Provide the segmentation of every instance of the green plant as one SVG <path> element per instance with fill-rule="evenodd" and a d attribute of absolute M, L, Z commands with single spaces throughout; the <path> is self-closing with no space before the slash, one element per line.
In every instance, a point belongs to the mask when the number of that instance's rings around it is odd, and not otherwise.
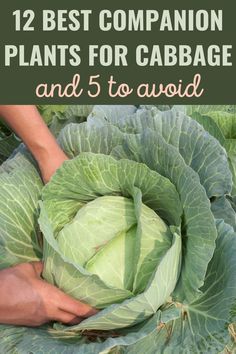
<path fill-rule="evenodd" d="M 229 343 L 230 337 L 227 327 L 234 318 L 236 291 L 236 271 L 235 197 L 231 192 L 235 190 L 232 181 L 234 163 L 229 167 L 229 156 L 223 146 L 217 119 L 208 130 L 195 106 L 185 113 L 190 107 L 174 107 L 162 112 L 156 107 L 142 106 L 137 109 L 131 106 L 95 106 L 86 122 L 67 124 L 60 132 L 58 142 L 71 159 L 63 165 L 44 188 L 36 168 L 25 151 L 18 151 L 15 156 L 3 164 L 0 171 L 0 236 L 1 268 L 26 260 L 45 258 L 44 278 L 71 295 L 100 309 L 99 313 L 75 326 L 64 326 L 57 324 L 36 329 L 16 328 L 9 326 L 0 326 L 0 341 L 2 350 L 7 353 L 14 345 L 14 353 L 41 353 L 48 352 L 85 353 L 219 353 Z M 38 222 L 43 236 L 43 251 L 41 246 Z"/>

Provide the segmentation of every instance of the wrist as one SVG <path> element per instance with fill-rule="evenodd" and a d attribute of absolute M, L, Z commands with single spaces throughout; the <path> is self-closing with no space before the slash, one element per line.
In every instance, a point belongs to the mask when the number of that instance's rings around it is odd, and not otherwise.
<path fill-rule="evenodd" d="M 65 153 L 64 153 L 58 145 L 56 141 L 48 141 L 45 143 L 37 143 L 32 147 L 30 149 L 39 166 L 42 166 L 50 164 L 52 160 L 58 159 L 62 159 L 66 157 Z"/>
<path fill-rule="evenodd" d="M 52 146 L 43 147 L 37 150 L 34 156 L 37 161 L 41 174 L 41 176 L 44 182 L 45 183 L 49 182 L 52 176 L 55 172 L 62 164 L 64 161 L 68 159 L 68 158 L 58 145 L 57 144 Z"/>

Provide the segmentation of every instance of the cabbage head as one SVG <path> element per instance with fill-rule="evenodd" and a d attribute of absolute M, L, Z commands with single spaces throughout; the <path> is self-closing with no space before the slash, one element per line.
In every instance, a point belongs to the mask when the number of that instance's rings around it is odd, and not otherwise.
<path fill-rule="evenodd" d="M 44 259 L 43 277 L 73 297 L 91 305 L 100 310 L 97 314 L 72 327 L 56 323 L 35 329 L 0 325 L 0 344 L 4 353 L 74 353 L 78 354 L 115 353 L 151 354 L 166 353 L 219 353 L 225 349 L 233 351 L 228 326 L 235 321 L 236 303 L 236 219 L 234 161 L 226 148 L 224 135 L 215 116 L 220 115 L 225 116 L 232 113 L 215 113 L 212 105 L 205 121 L 198 106 L 184 107 L 173 106 L 162 110 L 157 106 L 94 106 L 85 122 L 71 123 L 70 112 L 83 111 L 83 108 L 67 108 L 64 113 L 66 117 L 58 137 L 59 143 L 70 159 L 63 164 L 47 185 L 43 187 L 37 168 L 25 148 L 20 148 L 0 168 L 0 268 L 26 261 Z"/>

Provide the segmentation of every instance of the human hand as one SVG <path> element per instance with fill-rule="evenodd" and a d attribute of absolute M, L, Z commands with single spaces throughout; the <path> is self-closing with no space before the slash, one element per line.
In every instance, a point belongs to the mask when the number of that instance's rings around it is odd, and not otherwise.
<path fill-rule="evenodd" d="M 54 150 L 52 151 L 46 151 L 46 149 L 44 153 L 41 153 L 40 157 L 38 159 L 38 163 L 41 173 L 42 178 L 44 182 L 45 183 L 49 182 L 49 181 L 52 176 L 65 160 L 68 160 L 68 158 L 65 154 L 59 147 L 55 146 Z"/>
<path fill-rule="evenodd" d="M 89 306 L 78 301 L 65 294 L 60 290 L 42 279 L 41 275 L 44 265 L 40 262 L 33 262 L 31 263 L 25 263 L 0 271 L 0 281 L 1 285 L 0 292 L 0 323 L 9 324 L 30 326 L 35 327 L 50 321 L 55 321 L 62 322 L 66 324 L 76 324 L 80 322 L 84 319 L 97 313 L 97 311 Z"/>

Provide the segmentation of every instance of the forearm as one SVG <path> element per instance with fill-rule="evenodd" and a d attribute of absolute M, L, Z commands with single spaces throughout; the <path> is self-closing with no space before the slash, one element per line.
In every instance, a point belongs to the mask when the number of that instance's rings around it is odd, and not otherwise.
<path fill-rule="evenodd" d="M 0 116 L 2 116 L 6 122 L 24 142 L 39 163 L 42 159 L 47 159 L 50 154 L 58 153 L 60 149 L 56 142 L 55 138 L 53 136 L 42 119 L 36 107 L 31 105 L 24 105 L 20 106 L 16 105 L 9 106 L 1 105 L 0 108 Z"/>
<path fill-rule="evenodd" d="M 25 106 L 14 105 L 10 106 L 0 105 L 0 116 L 2 116 L 5 121 L 24 142 L 31 152 L 38 163 L 44 182 L 48 182 L 51 177 L 54 173 L 67 158 L 67 157 L 58 145 L 55 138 L 51 133 L 41 117 L 36 107 L 31 105 L 23 105 Z"/>

